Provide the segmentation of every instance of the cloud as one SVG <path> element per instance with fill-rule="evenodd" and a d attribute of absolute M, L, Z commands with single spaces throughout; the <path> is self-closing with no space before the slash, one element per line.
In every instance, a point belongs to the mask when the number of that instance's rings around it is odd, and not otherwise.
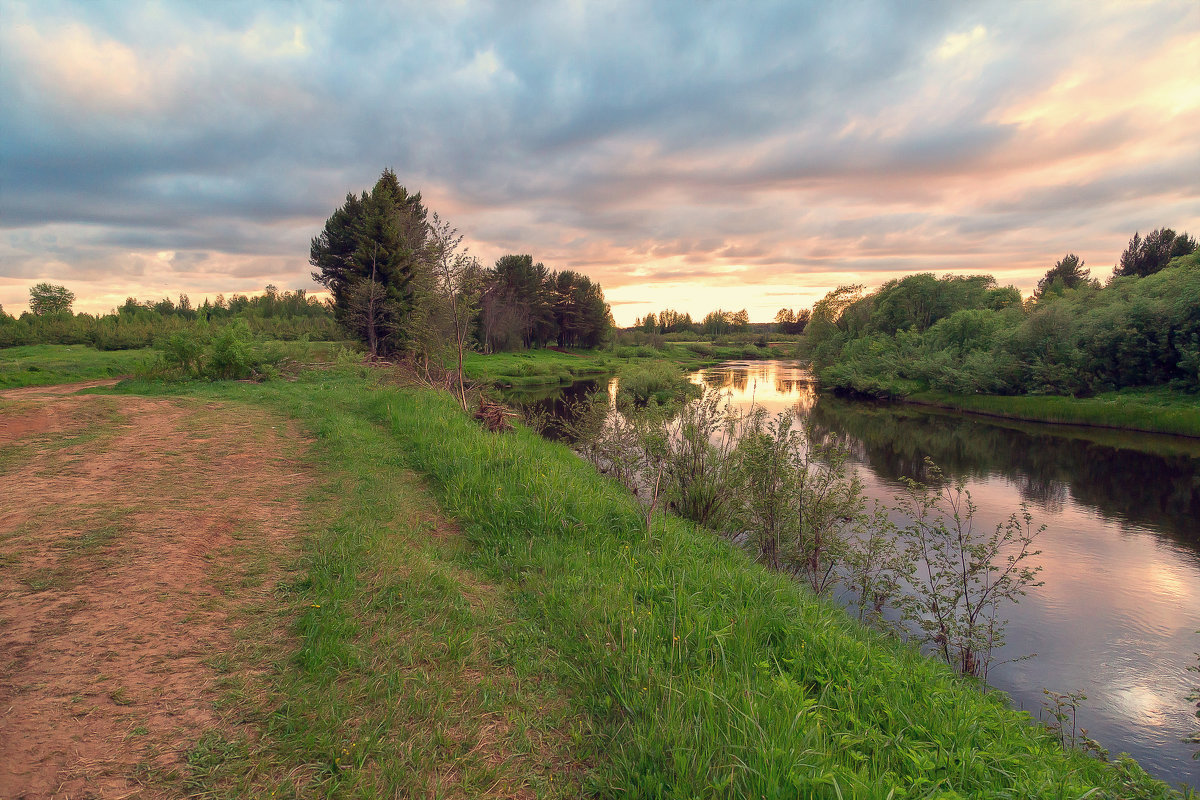
<path fill-rule="evenodd" d="M 976 25 L 969 32 L 948 34 L 934 53 L 939 60 L 947 61 L 958 57 L 971 50 L 977 49 L 985 40 L 987 36 L 987 29 L 982 25 Z"/>
<path fill-rule="evenodd" d="M 851 279 L 877 284 L 904 270 L 987 269 L 1031 286 L 1039 268 L 1070 249 L 1109 264 L 1138 227 L 1200 228 L 1194 142 L 1200 133 L 1200 27 L 1193 3 L 1111 6 L 976 4 L 641 4 L 341 4 L 29 3 L 1 0 L 0 98 L 6 110 L 5 136 L 0 138 L 0 278 L 0 304 L 22 306 L 25 282 L 51 278 L 161 291 L 171 280 L 183 291 L 306 284 L 308 242 L 347 192 L 368 188 L 386 165 L 457 225 L 485 261 L 507 252 L 529 252 L 552 267 L 581 269 L 621 294 L 620 322 L 639 291 L 653 303 L 738 283 L 764 291 L 816 293 Z M 754 318 L 774 315 L 765 299 Z M 177 254 L 166 268 L 155 254 Z"/>

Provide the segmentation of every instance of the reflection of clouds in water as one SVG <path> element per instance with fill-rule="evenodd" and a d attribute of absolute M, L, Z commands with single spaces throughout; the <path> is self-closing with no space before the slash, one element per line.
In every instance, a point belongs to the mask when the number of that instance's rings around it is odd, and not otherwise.
<path fill-rule="evenodd" d="M 1109 711 L 1117 715 L 1140 720 L 1143 725 L 1150 727 L 1160 727 L 1167 723 L 1172 713 L 1179 706 L 1175 697 L 1167 696 L 1153 687 L 1142 685 L 1131 685 L 1120 687 L 1109 687 L 1104 698 Z"/>
<path fill-rule="evenodd" d="M 735 406 L 747 407 L 752 403 L 772 414 L 791 409 L 805 415 L 814 406 L 817 396 L 813 376 L 808 368 L 789 362 L 761 362 L 733 363 L 700 371 L 691 376 L 692 382 L 707 388 L 725 392 Z"/>

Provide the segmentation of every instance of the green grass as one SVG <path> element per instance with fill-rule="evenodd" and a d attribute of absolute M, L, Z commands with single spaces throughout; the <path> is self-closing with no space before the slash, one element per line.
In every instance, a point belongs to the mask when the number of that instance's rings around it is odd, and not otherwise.
<path fill-rule="evenodd" d="M 48 385 L 129 376 L 158 361 L 159 353 L 153 349 L 103 351 L 84 345 L 30 345 L 0 349 L 0 389 Z M 285 359 L 297 361 L 328 360 L 334 358 L 343 348 L 344 343 L 332 342 L 270 341 L 268 345 Z"/>
<path fill-rule="evenodd" d="M 296 418 L 316 437 L 313 456 L 325 474 L 301 577 L 279 591 L 276 625 L 289 619 L 296 640 L 289 657 L 276 661 L 261 705 L 246 686 L 232 705 L 263 730 L 252 743 L 211 732 L 192 749 L 189 790 L 211 796 L 278 793 L 365 797 L 437 792 L 429 775 L 454 764 L 457 792 L 469 797 L 504 779 L 542 796 L 705 797 L 1168 797 L 1171 792 L 1129 763 L 1110 765 L 1059 748 L 1057 740 L 1007 704 L 912 649 L 868 630 L 782 575 L 771 574 L 722 541 L 676 518 L 660 517 L 649 534 L 634 499 L 563 447 L 526 431 L 488 435 L 462 413 L 448 395 L 376 385 L 359 370 L 336 369 L 303 375 L 294 383 L 125 386 L 124 391 L 175 391 L 259 405 Z M 463 536 L 440 539 L 420 518 L 429 501 L 409 470 L 424 480 L 443 510 L 461 524 Z M 478 720 L 505 720 L 503 774 L 473 747 L 486 738 Z"/>
<path fill-rule="evenodd" d="M 619 386 L 620 394 L 638 403 L 645 403 L 652 399 L 663 405 L 675 401 L 693 398 L 700 393 L 699 387 L 687 380 L 675 364 L 661 362 L 651 362 L 647 364 L 634 364 L 622 370 Z"/>
<path fill-rule="evenodd" d="M 965 396 L 934 392 L 922 392 L 905 398 L 908 402 L 933 405 L 976 413 L 1022 420 L 1078 425 L 1083 425 L 1200 437 L 1200 396 L 1159 388 L 1149 389 L 1129 389 L 1080 399 L 1058 396 L 993 396 L 985 395 Z"/>
<path fill-rule="evenodd" d="M 661 349 L 648 346 L 623 346 L 605 350 L 578 350 L 567 353 L 546 349 L 491 354 L 467 353 L 464 360 L 464 369 L 468 378 L 476 382 L 501 388 L 520 388 L 569 384 L 584 379 L 622 373 L 631 368 L 654 369 L 666 364 L 677 372 L 694 370 L 731 360 L 780 357 L 780 353 L 750 345 L 717 346 L 704 342 L 668 343 Z"/>
<path fill-rule="evenodd" d="M 205 797 L 278 797 L 507 796 L 525 789 L 540 797 L 579 793 L 578 756 L 565 748 L 589 723 L 568 705 L 542 642 L 514 612 L 507 594 L 462 567 L 463 541 L 407 466 L 403 447 L 384 430 L 393 393 L 375 388 L 354 369 L 305 373 L 297 383 L 128 383 L 119 390 L 194 396 L 237 404 L 248 403 L 297 418 L 315 438 L 313 465 L 322 481 L 308 502 L 314 524 L 290 578 L 266 602 L 243 609 L 239 650 L 211 663 L 221 665 L 224 696 L 219 702 L 222 719 L 251 725 L 262 733 L 251 735 L 219 726 L 204 732 L 189 751 L 185 770 L 150 777 Z M 265 666 L 271 679 L 264 685 L 257 681 Z M 292 638 L 280 641 L 279 629 L 289 630 Z M 245 578 L 230 575 L 231 587 Z"/>
<path fill-rule="evenodd" d="M 0 349 L 0 389 L 102 379 L 132 375 L 140 365 L 155 357 L 152 350 L 100 351 L 84 345 L 31 345 Z"/>
<path fill-rule="evenodd" d="M 571 354 L 545 349 L 500 353 L 486 355 L 474 352 L 465 354 L 464 370 L 468 378 L 476 382 L 504 388 L 570 384 L 578 380 L 610 374 L 614 371 L 614 360 L 602 351 L 584 350 Z"/>

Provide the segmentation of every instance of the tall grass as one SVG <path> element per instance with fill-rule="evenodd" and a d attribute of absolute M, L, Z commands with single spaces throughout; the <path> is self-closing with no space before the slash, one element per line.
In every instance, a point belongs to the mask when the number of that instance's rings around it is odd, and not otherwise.
<path fill-rule="evenodd" d="M 492 354 L 466 353 L 464 360 L 464 367 L 467 377 L 475 382 L 504 387 L 524 387 L 568 384 L 581 379 L 612 373 L 609 359 L 598 351 L 583 351 L 578 355 L 545 349 L 518 352 L 509 352 Z"/>
<path fill-rule="evenodd" d="M 381 796 L 386 780 L 349 779 L 348 774 L 380 776 L 389 757 L 405 758 L 388 737 L 398 725 L 419 769 L 463 752 L 437 743 L 441 722 L 420 730 L 420 705 L 407 702 L 411 671 L 433 651 L 421 634 L 428 613 L 455 624 L 434 629 L 453 661 L 469 650 L 454 637 L 497 642 L 488 650 L 522 687 L 537 687 L 506 709 L 474 694 L 457 707 L 504 714 L 541 695 L 564 708 L 543 730 L 570 729 L 571 757 L 589 766 L 585 779 L 563 792 L 546 777 L 538 793 L 659 798 L 726 797 L 906 798 L 927 797 L 1169 797 L 1172 793 L 1129 762 L 1110 765 L 1061 749 L 1058 739 L 1004 702 L 912 649 L 872 632 L 784 576 L 768 572 L 731 546 L 674 517 L 657 517 L 649 530 L 641 509 L 626 492 L 566 449 L 527 432 L 486 434 L 462 413 L 448 394 L 375 387 L 353 370 L 303 374 L 296 383 L 236 384 L 193 389 L 274 407 L 301 420 L 317 437 L 316 456 L 336 476 L 337 514 L 316 533 L 307 557 L 308 576 L 292 588 L 299 648 L 276 680 L 283 704 L 269 717 L 264 745 L 284 764 L 298 762 L 322 779 L 322 795 Z M 460 522 L 467 546 L 449 555 L 458 566 L 415 573 L 391 532 L 409 524 L 413 509 L 387 500 L 403 465 L 425 477 L 442 510 Z M 494 616 L 450 609 L 457 588 L 472 582 L 494 587 Z M 333 756 L 352 734 L 371 746 L 353 771 L 338 770 Z M 400 540 L 432 559 L 437 545 L 421 546 L 419 529 Z M 381 656 L 374 641 L 390 625 L 400 626 Z M 430 608 L 398 597 L 440 598 Z M 401 782 L 409 761 L 386 775 Z M 427 711 L 441 720 L 443 699 Z M 384 603 L 388 616 L 371 617 Z M 477 669 L 501 669 L 485 660 Z"/>
<path fill-rule="evenodd" d="M 1003 696 L 985 692 L 909 648 L 870 632 L 784 577 L 768 573 L 731 547 L 675 518 L 660 518 L 649 533 L 635 501 L 562 447 L 523 431 L 505 437 L 483 433 L 456 411 L 450 398 L 403 392 L 389 411 L 392 433 L 403 443 L 415 468 L 430 477 L 444 508 L 462 522 L 475 547 L 474 563 L 492 579 L 513 587 L 518 610 L 540 629 L 561 663 L 561 677 L 597 725 L 597 750 L 606 755 L 595 776 L 602 793 L 652 797 L 730 796 L 735 797 L 930 797 L 952 792 L 976 797 L 1079 797 L 1096 788 L 1109 797 L 1169 796 L 1169 790 L 1129 764 L 1115 769 L 1075 753 L 1063 754 L 1057 740 L 1005 705 Z"/>

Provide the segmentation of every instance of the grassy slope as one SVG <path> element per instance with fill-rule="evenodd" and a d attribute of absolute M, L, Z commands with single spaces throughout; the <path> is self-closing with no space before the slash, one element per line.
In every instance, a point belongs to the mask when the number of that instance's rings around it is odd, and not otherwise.
<path fill-rule="evenodd" d="M 0 349 L 0 389 L 54 384 L 67 382 L 102 379 L 131 374 L 144 362 L 153 356 L 153 351 L 147 349 L 119 351 L 100 351 L 84 345 L 31 345 Z"/>
<path fill-rule="evenodd" d="M 1151 389 L 1134 389 L 1106 393 L 1082 399 L 1056 396 L 966 396 L 924 391 L 903 399 L 907 402 L 931 405 L 976 413 L 1022 420 L 1106 427 L 1128 430 L 1154 432 L 1200 437 L 1200 397 L 1163 388 Z"/>
<path fill-rule="evenodd" d="M 588 794 L 658 797 L 944 797 L 1080 797 L 1098 785 L 1111 797 L 1167 796 L 1134 767 L 1117 769 L 1059 749 L 1055 740 L 1002 703 L 914 652 L 862 628 L 785 577 L 768 573 L 731 547 L 679 520 L 660 518 L 649 536 L 634 500 L 567 450 L 527 432 L 487 435 L 457 410 L 450 398 L 423 391 L 366 388 L 362 378 L 337 370 L 307 374 L 293 384 L 201 386 L 187 390 L 264 404 L 297 417 L 318 437 L 315 454 L 339 486 L 330 498 L 333 520 L 312 539 L 307 579 L 293 587 L 299 650 L 273 679 L 283 703 L 268 718 L 261 748 L 283 762 L 322 763 L 328 791 L 372 794 L 337 769 L 331 758 L 346 732 L 380 743 L 397 723 L 420 733 L 419 706 L 393 719 L 378 696 L 405 697 L 413 666 L 424 664 L 426 614 L 438 622 L 429 640 L 445 642 L 446 655 L 476 651 L 453 638 L 485 637 L 484 653 L 537 690 L 507 706 L 468 693 L 455 708 L 502 715 L 533 702 L 561 709 L 531 726 L 550 741 L 566 730 L 573 747 L 562 763 L 591 765 L 582 789 Z M 390 499 L 389 490 L 406 465 L 427 478 L 441 506 L 461 523 L 470 546 L 443 554 L 412 533 L 382 561 L 375 553 L 410 512 Z M 472 581 L 495 587 L 495 617 L 467 615 L 460 588 Z M 400 666 L 375 653 L 372 637 L 397 625 L 392 646 L 415 654 Z M 423 767 L 462 750 L 438 746 L 435 724 L 420 747 Z M 379 776 L 391 751 L 372 748 L 354 774 Z M 558 795 L 547 775 L 537 791 Z M 413 574 L 406 563 L 432 563 Z"/>

